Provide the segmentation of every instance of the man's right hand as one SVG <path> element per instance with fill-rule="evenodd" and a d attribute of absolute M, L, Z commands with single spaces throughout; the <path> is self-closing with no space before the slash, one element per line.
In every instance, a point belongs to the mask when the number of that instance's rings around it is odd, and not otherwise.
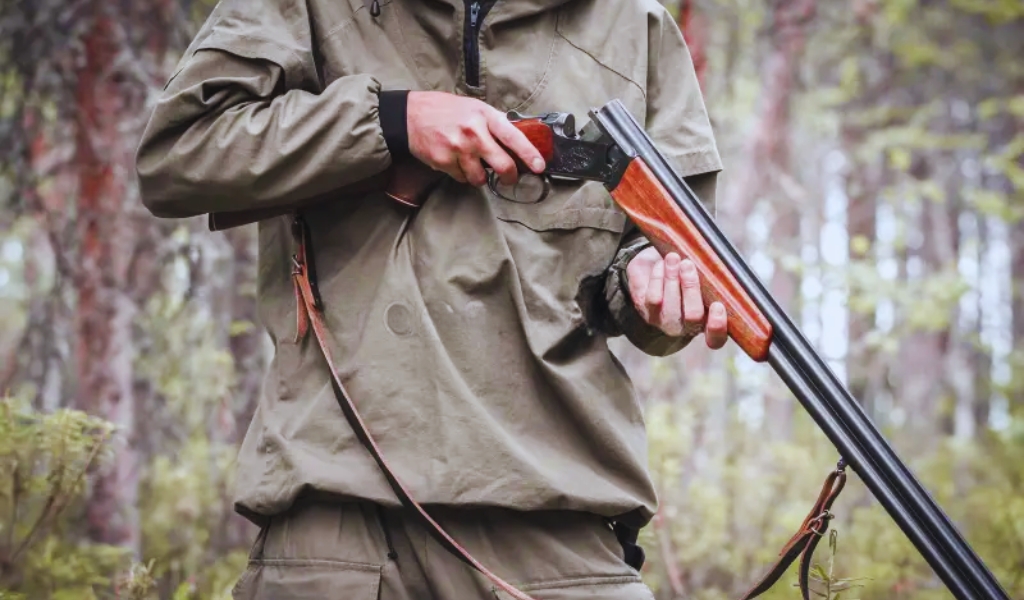
<path fill-rule="evenodd" d="M 505 114 L 479 100 L 442 92 L 424 91 L 411 91 L 407 101 L 407 125 L 410 152 L 414 157 L 434 169 L 445 173 L 458 181 L 478 186 L 486 184 L 486 175 L 481 160 L 494 170 L 503 184 L 514 185 L 518 179 L 517 167 L 509 150 L 534 172 L 540 174 L 545 168 L 545 161 L 523 133 L 509 122 Z"/>

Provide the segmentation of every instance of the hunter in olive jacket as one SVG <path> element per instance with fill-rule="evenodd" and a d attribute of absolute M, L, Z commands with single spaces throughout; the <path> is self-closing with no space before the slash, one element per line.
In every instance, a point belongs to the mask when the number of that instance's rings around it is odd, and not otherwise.
<path fill-rule="evenodd" d="M 599 183 L 563 184 L 539 204 L 521 204 L 447 178 L 418 211 L 398 204 L 379 192 L 306 210 L 331 340 L 341 377 L 397 474 L 422 504 L 588 511 L 643 526 L 655 510 L 656 498 L 648 473 L 644 422 L 630 380 L 607 346 L 607 337 L 623 334 L 646 353 L 666 356 L 689 340 L 669 338 L 639 318 L 625 286 L 625 265 L 645 243 Z M 186 217 L 216 211 L 285 206 L 350 184 L 387 168 L 393 160 L 381 124 L 382 90 L 435 90 L 476 97 L 503 111 L 574 113 L 582 126 L 589 110 L 618 97 L 706 202 L 712 205 L 720 160 L 690 58 L 677 25 L 657 0 L 503 0 L 488 2 L 390 0 L 375 17 L 362 0 L 223 0 L 182 59 L 151 114 L 136 160 L 143 202 L 158 217 Z M 349 427 L 336 402 L 322 355 L 309 335 L 298 343 L 290 261 L 294 248 L 286 216 L 259 223 L 258 312 L 276 347 L 259 404 L 239 454 L 236 509 L 255 521 L 285 511 L 302 492 L 399 506 L 383 475 Z"/>

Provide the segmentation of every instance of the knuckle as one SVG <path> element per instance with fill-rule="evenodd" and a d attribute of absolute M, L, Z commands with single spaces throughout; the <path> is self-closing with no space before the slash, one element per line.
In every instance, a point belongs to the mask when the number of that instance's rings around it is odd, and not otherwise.
<path fill-rule="evenodd" d="M 682 335 L 683 330 L 681 326 L 676 323 L 671 322 L 664 325 L 660 328 L 665 334 L 671 337 L 678 337 Z"/>
<path fill-rule="evenodd" d="M 458 129 L 446 136 L 447 145 L 452 149 L 458 152 L 463 150 L 467 144 L 466 136 L 462 133 L 461 129 Z"/>
<path fill-rule="evenodd" d="M 496 159 L 497 165 L 492 165 L 496 171 L 503 175 L 512 175 L 517 173 L 517 168 L 513 160 L 507 157 Z"/>
<path fill-rule="evenodd" d="M 480 107 L 478 112 L 476 113 L 482 121 L 489 125 L 494 127 L 505 128 L 505 127 L 514 128 L 514 126 L 509 122 L 504 113 L 480 101 Z"/>
<path fill-rule="evenodd" d="M 683 324 L 679 314 L 675 311 L 669 310 L 668 307 L 664 307 L 660 316 L 659 328 L 669 335 L 677 335 L 683 329 Z"/>
<path fill-rule="evenodd" d="M 486 126 L 479 117 L 470 116 L 470 118 L 466 119 L 459 123 L 459 130 L 464 138 L 475 139 L 481 137 L 481 130 Z"/>

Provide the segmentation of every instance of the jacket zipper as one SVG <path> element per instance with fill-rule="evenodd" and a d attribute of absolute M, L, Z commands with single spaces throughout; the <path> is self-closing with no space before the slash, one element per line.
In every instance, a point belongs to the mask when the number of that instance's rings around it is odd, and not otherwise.
<path fill-rule="evenodd" d="M 480 71 L 479 34 L 483 19 L 494 4 L 496 0 L 465 0 L 466 8 L 464 39 L 465 71 L 466 84 L 473 87 L 479 87 Z"/>

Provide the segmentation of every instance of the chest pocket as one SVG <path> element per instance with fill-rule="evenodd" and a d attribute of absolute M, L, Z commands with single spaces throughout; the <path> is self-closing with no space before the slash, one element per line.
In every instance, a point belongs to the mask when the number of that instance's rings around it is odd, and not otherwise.
<path fill-rule="evenodd" d="M 505 224 L 503 230 L 505 243 L 515 259 L 525 308 L 534 323 L 542 324 L 531 330 L 539 339 L 548 340 L 539 347 L 547 347 L 593 319 L 591 310 L 592 298 L 602 286 L 607 268 L 614 260 L 627 220 L 625 215 L 615 204 L 606 188 L 597 181 L 581 184 L 556 184 L 547 198 L 535 203 L 521 203 L 500 198 L 488 190 L 487 195 L 496 218 Z"/>
<path fill-rule="evenodd" d="M 538 202 L 521 202 L 502 198 L 487 189 L 487 195 L 496 217 L 503 221 L 518 223 L 534 231 L 596 229 L 618 233 L 622 232 L 626 223 L 626 216 L 615 204 L 606 188 L 600 182 L 587 182 L 582 185 L 554 183 L 548 196 Z M 536 195 L 526 192 L 525 196 Z"/>

